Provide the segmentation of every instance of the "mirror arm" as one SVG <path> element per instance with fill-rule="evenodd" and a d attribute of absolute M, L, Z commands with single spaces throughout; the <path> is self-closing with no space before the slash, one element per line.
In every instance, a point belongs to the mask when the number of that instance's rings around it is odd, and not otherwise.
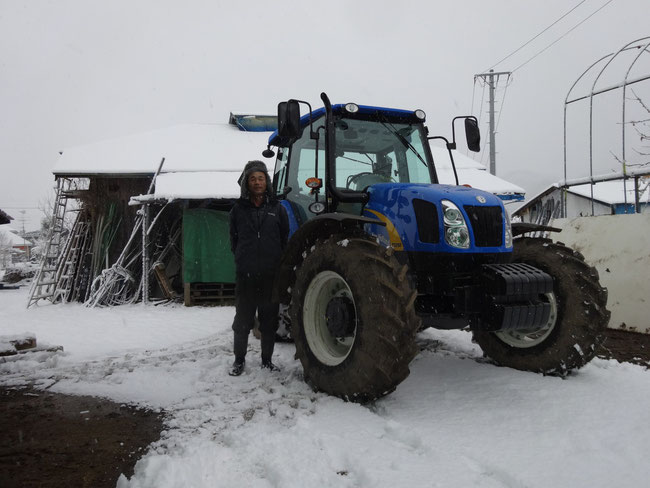
<path fill-rule="evenodd" d="M 448 151 L 449 155 L 451 161 L 457 187 L 459 184 L 459 180 L 453 155 L 452 150 L 457 148 L 455 142 L 449 142 L 448 139 L 443 136 L 433 136 L 426 138 L 429 140 L 438 139 L 442 140 L 446 143 L 446 147 Z M 452 126 L 453 128 L 453 121 Z"/>
<path fill-rule="evenodd" d="M 457 119 L 464 119 L 471 116 L 457 116 L 452 119 L 452 142 L 451 144 L 453 145 L 452 149 L 456 149 L 455 129 L 455 123 Z"/>

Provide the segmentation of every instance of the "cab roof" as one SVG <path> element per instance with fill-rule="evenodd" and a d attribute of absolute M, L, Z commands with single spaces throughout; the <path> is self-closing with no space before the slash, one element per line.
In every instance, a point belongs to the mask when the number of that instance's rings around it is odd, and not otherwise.
<path fill-rule="evenodd" d="M 363 105 L 358 105 L 359 109 L 358 112 L 345 114 L 351 118 L 364 118 L 382 116 L 391 122 L 402 123 L 423 123 L 424 119 L 418 119 L 415 115 L 415 111 Z M 316 120 L 325 114 L 325 108 L 322 107 L 304 115 L 300 119 L 300 124 L 303 128 L 309 125 L 311 114 L 311 120 Z M 285 138 L 280 137 L 277 130 L 270 135 L 268 142 L 269 146 L 286 146 L 288 142 Z M 333 114 L 337 115 L 343 112 L 346 104 L 331 105 Z"/>

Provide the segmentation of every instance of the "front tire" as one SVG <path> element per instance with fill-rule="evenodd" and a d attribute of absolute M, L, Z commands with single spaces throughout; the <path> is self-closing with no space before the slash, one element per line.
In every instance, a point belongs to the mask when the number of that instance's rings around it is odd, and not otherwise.
<path fill-rule="evenodd" d="M 599 285 L 598 270 L 587 265 L 582 255 L 560 243 L 555 243 L 548 239 L 534 238 L 516 239 L 512 261 L 531 264 L 552 276 L 554 284 L 553 292 L 541 298 L 549 302 L 551 309 L 549 322 L 534 330 L 503 331 L 497 332 L 473 331 L 474 341 L 478 343 L 486 355 L 499 364 L 517 369 L 564 376 L 574 369 L 582 367 L 594 357 L 598 346 L 602 343 L 610 315 L 606 308 L 607 290 Z"/>
<path fill-rule="evenodd" d="M 413 310 L 416 293 L 411 287 L 406 275 L 407 267 L 399 264 L 390 248 L 381 247 L 376 242 L 360 238 L 346 238 L 342 236 L 334 236 L 318 242 L 297 270 L 290 309 L 293 336 L 296 346 L 296 354 L 303 367 L 306 381 L 317 389 L 351 401 L 364 402 L 376 399 L 393 391 L 409 374 L 408 365 L 416 354 L 415 337 L 420 321 Z"/>

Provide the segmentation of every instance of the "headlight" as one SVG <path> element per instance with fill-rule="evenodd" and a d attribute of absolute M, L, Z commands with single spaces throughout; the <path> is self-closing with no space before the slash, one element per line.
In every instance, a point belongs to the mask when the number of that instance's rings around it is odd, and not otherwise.
<path fill-rule="evenodd" d="M 511 218 L 508 211 L 504 206 L 505 214 L 505 248 L 513 248 L 513 239 L 511 223 Z"/>
<path fill-rule="evenodd" d="M 441 202 L 443 210 L 444 232 L 446 243 L 451 246 L 462 249 L 467 249 L 470 245 L 470 239 L 469 230 L 462 214 L 458 207 L 450 201 L 446 200 L 442 200 Z"/>
<path fill-rule="evenodd" d="M 420 109 L 419 109 L 414 112 L 414 113 L 416 117 L 420 120 L 424 121 L 426 117 L 426 115 L 424 111 Z"/>

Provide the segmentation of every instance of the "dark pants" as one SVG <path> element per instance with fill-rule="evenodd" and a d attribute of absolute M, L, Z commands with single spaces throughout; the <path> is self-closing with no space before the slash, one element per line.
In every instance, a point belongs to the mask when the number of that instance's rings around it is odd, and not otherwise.
<path fill-rule="evenodd" d="M 275 335 L 278 325 L 279 303 L 272 303 L 272 295 L 274 279 L 273 275 L 250 275 L 242 276 L 238 275 L 236 285 L 236 315 L 232 326 L 234 333 L 234 353 L 236 362 L 243 362 L 247 351 L 249 332 L 253 328 L 256 311 L 259 319 L 259 328 L 261 335 L 261 354 L 263 362 L 270 361 L 274 350 Z"/>

